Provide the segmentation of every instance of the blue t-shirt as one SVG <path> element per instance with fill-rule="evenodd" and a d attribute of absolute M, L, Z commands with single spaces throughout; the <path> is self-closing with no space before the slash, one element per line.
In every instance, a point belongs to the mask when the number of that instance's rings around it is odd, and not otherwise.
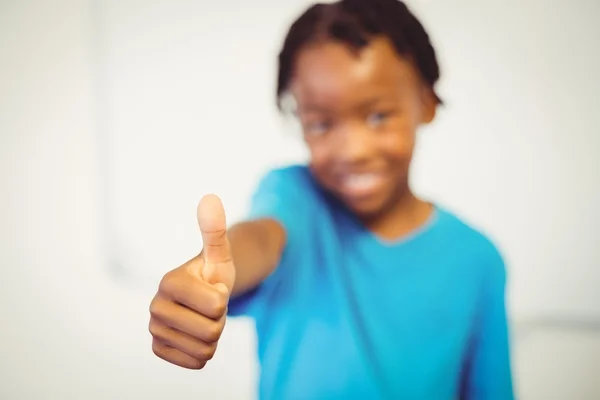
<path fill-rule="evenodd" d="M 271 171 L 262 181 L 252 201 L 251 218 L 276 218 L 286 228 L 288 240 L 280 263 L 273 273 L 255 290 L 231 300 L 229 315 L 250 315 L 256 322 L 260 367 L 259 397 L 264 400 L 387 399 L 431 400 L 477 399 L 513 399 L 505 302 L 505 270 L 503 260 L 494 246 L 488 239 L 439 206 L 426 225 L 401 240 L 387 243 L 366 230 L 351 213 L 321 189 L 305 166 L 292 166 Z"/>

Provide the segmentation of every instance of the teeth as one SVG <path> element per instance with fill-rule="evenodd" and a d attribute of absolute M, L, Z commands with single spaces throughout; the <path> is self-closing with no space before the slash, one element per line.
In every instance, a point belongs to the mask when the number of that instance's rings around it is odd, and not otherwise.
<path fill-rule="evenodd" d="M 349 188 L 355 190 L 363 190 L 368 189 L 377 184 L 378 176 L 375 174 L 369 173 L 371 174 L 356 174 L 346 177 L 345 181 L 345 185 Z"/>

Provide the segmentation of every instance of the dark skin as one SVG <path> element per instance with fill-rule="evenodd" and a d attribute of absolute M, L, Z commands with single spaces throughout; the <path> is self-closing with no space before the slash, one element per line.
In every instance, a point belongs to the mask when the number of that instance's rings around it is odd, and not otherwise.
<path fill-rule="evenodd" d="M 344 202 L 362 221 L 369 229 L 382 238 L 393 240 L 415 229 L 426 221 L 432 210 L 431 205 L 415 197 L 409 187 L 409 174 L 418 126 L 431 122 L 435 116 L 436 102 L 432 90 L 424 84 L 412 63 L 399 57 L 389 41 L 384 38 L 376 38 L 362 50 L 354 51 L 345 44 L 327 41 L 307 47 L 299 55 L 291 90 L 298 107 L 297 112 L 303 127 L 305 140 L 311 155 L 311 170 L 322 186 Z M 367 178 L 357 183 L 357 176 Z"/>
<path fill-rule="evenodd" d="M 304 128 L 304 136 L 311 155 L 311 170 L 322 186 L 343 201 L 373 233 L 385 240 L 394 240 L 421 226 L 431 214 L 432 206 L 413 195 L 409 187 L 408 176 L 418 127 L 431 121 L 435 115 L 436 103 L 431 88 L 425 86 L 413 65 L 399 57 L 386 39 L 376 38 L 360 52 L 353 52 L 345 45 L 329 41 L 312 45 L 300 52 L 291 89 L 298 106 L 298 115 Z M 244 293 L 259 285 L 278 265 L 287 240 L 285 228 L 273 219 L 242 222 L 227 230 L 224 210 L 219 199 L 212 194 L 201 201 L 198 208 L 198 220 L 204 247 L 200 254 L 164 276 L 150 306 L 150 329 L 153 352 L 159 357 L 182 368 L 201 369 L 212 358 L 225 325 L 227 306 L 230 296 Z"/>

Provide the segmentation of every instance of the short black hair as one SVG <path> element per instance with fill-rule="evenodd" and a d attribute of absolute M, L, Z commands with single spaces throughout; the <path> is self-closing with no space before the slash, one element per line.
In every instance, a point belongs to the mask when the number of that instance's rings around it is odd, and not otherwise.
<path fill-rule="evenodd" d="M 288 89 L 298 53 L 307 45 L 317 41 L 331 39 L 345 43 L 354 49 L 359 50 L 369 44 L 369 40 L 376 36 L 384 36 L 390 40 L 399 56 L 408 58 L 413 62 L 425 83 L 430 86 L 438 104 L 442 102 L 436 93 L 434 87 L 440 76 L 438 61 L 429 37 L 423 26 L 403 2 L 399 0 L 341 0 L 334 3 L 317 3 L 308 8 L 291 26 L 286 36 L 278 58 L 277 105 L 282 109 L 282 98 Z"/>

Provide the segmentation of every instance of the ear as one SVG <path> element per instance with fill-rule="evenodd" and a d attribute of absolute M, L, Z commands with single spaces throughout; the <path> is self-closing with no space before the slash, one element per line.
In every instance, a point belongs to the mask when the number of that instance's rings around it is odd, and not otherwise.
<path fill-rule="evenodd" d="M 421 123 L 426 124 L 431 123 L 434 119 L 436 114 L 437 108 L 438 103 L 437 98 L 433 91 L 430 87 L 423 85 L 421 92 L 421 107 L 422 111 L 421 116 Z"/>

